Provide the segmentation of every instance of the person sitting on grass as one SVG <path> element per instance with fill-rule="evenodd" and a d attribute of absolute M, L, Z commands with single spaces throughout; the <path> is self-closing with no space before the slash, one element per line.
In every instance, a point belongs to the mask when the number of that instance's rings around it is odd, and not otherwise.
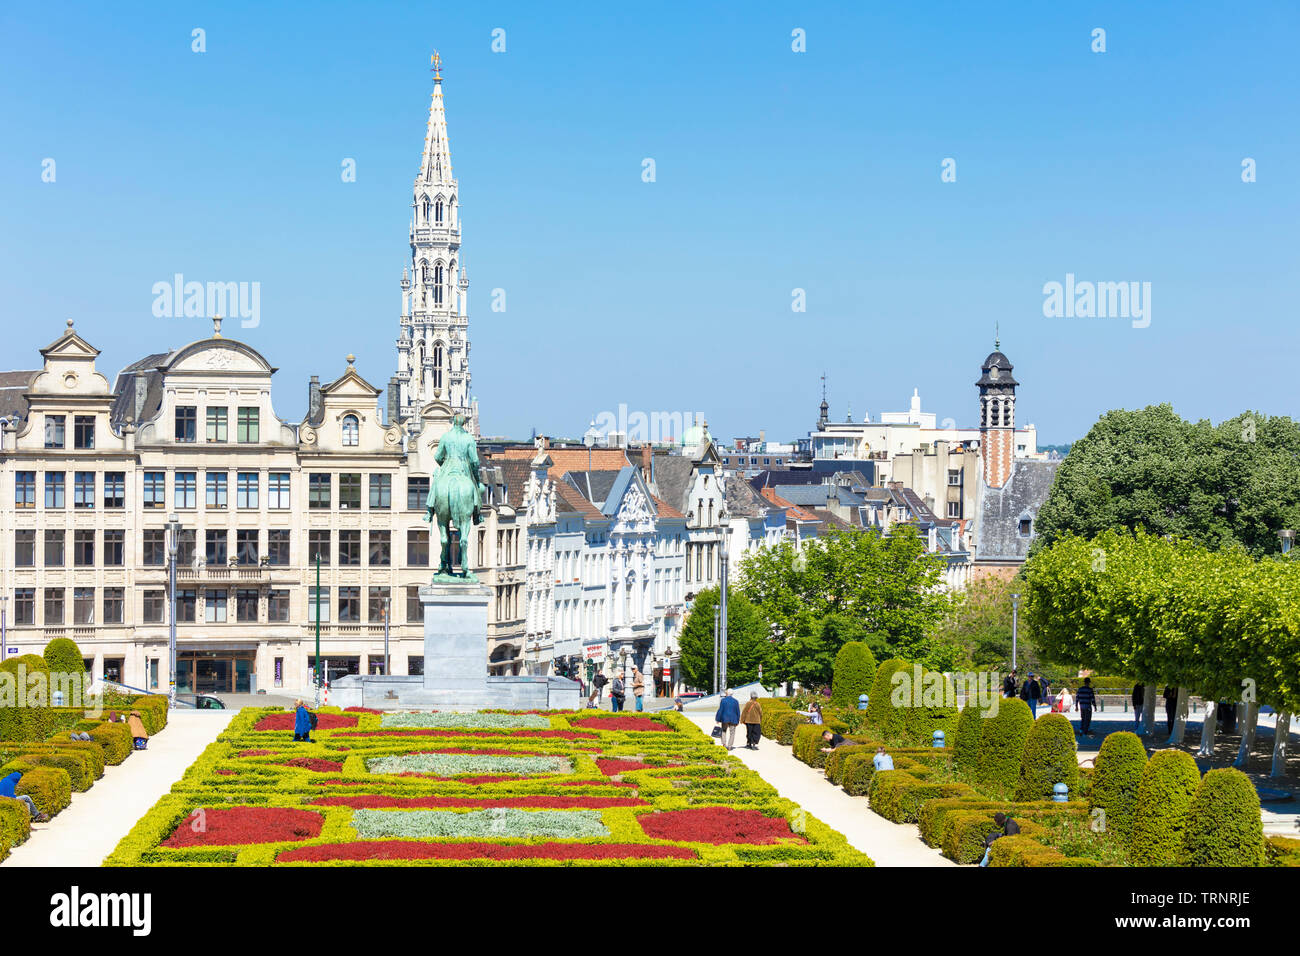
<path fill-rule="evenodd" d="M 840 734 L 828 730 L 823 732 L 822 737 L 829 746 L 820 748 L 821 752 L 828 753 L 839 747 L 851 744 L 853 742 Z"/>
<path fill-rule="evenodd" d="M 993 843 L 1003 836 L 1010 836 L 1020 834 L 1020 829 L 1017 823 L 1002 812 L 994 813 L 994 822 L 999 828 L 985 838 L 986 851 L 978 866 L 984 867 L 988 866 Z"/>
<path fill-rule="evenodd" d="M 296 701 L 296 708 L 294 730 L 294 741 L 314 742 L 310 737 L 312 726 L 312 716 L 301 699 Z"/>
<path fill-rule="evenodd" d="M 0 798 L 14 799 L 26 803 L 32 822 L 45 822 L 49 820 L 48 816 L 37 808 L 32 798 L 27 795 L 16 795 L 16 788 L 23 775 L 19 772 L 13 772 L 0 781 Z"/>

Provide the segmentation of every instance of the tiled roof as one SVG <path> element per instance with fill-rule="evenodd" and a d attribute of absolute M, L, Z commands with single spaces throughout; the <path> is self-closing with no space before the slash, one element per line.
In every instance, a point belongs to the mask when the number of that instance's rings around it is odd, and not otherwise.
<path fill-rule="evenodd" d="M 40 370 L 16 371 L 0 372 L 0 418 L 11 418 L 26 419 L 28 412 L 28 406 L 24 393 Z"/>
<path fill-rule="evenodd" d="M 779 507 L 786 509 L 787 517 L 803 521 L 816 521 L 820 520 L 813 512 L 797 505 L 783 498 L 770 488 L 765 488 L 760 491 L 761 496 L 766 500 Z"/>
<path fill-rule="evenodd" d="M 1030 518 L 1036 535 L 1036 517 L 1051 488 L 1060 462 L 1019 459 L 1014 462 L 1011 476 L 1001 488 L 992 488 L 981 483 L 977 505 L 976 561 L 1024 561 L 1032 538 L 1019 535 L 1019 522 L 1022 517 Z"/>
<path fill-rule="evenodd" d="M 551 457 L 552 466 L 547 473 L 558 482 L 567 471 L 586 471 L 588 467 L 588 450 L 584 448 L 580 449 L 547 448 L 546 453 Z M 590 466 L 592 470 L 610 470 L 617 471 L 631 463 L 623 449 L 592 448 L 590 452 Z M 538 450 L 533 447 L 508 447 L 490 456 L 495 459 L 519 459 L 530 461 L 537 456 Z"/>
<path fill-rule="evenodd" d="M 751 487 L 749 483 L 740 478 L 732 476 L 726 478 L 724 487 L 726 508 L 729 513 L 741 517 L 761 517 L 767 513 L 768 507 L 761 496 Z"/>
<path fill-rule="evenodd" d="M 527 461 L 512 458 L 498 460 L 491 462 L 501 469 L 507 492 L 507 503 L 516 510 L 521 509 L 523 505 L 523 497 L 530 475 L 530 469 Z"/>
<path fill-rule="evenodd" d="M 558 480 L 555 484 L 557 498 L 556 503 L 556 510 L 560 513 L 568 512 L 581 514 L 585 517 L 599 519 L 604 517 L 599 509 L 589 501 L 575 488 L 562 480 Z"/>

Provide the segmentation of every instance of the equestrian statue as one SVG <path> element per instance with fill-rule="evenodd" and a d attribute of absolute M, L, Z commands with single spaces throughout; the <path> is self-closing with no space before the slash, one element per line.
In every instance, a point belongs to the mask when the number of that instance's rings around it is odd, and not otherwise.
<path fill-rule="evenodd" d="M 439 467 L 433 476 L 426 502 L 427 511 L 424 520 L 437 523 L 441 552 L 440 565 L 433 581 L 477 582 L 470 553 L 473 541 L 472 526 L 482 522 L 481 504 L 485 487 L 480 482 L 476 441 L 464 428 L 465 418 L 461 413 L 453 417 L 452 428 L 441 437 L 435 453 L 435 461 Z M 453 524 L 459 536 L 459 572 L 452 563 L 451 531 Z"/>

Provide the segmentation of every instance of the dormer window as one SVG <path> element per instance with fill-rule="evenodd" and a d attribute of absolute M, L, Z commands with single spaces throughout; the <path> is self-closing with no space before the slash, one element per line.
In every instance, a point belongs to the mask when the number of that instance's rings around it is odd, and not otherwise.
<path fill-rule="evenodd" d="M 1019 537 L 1024 538 L 1032 537 L 1033 531 L 1033 519 L 1031 515 L 1023 514 L 1018 521 L 1017 533 Z"/>
<path fill-rule="evenodd" d="M 357 416 L 349 414 L 344 417 L 342 423 L 342 441 L 344 446 L 349 447 L 356 447 L 359 443 L 359 421 Z"/>

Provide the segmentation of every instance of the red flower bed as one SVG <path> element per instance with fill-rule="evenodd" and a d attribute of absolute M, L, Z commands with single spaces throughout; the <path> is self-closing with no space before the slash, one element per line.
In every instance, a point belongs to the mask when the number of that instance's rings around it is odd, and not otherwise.
<path fill-rule="evenodd" d="M 669 764 L 665 765 L 644 763 L 640 761 L 609 758 L 595 760 L 598 767 L 607 777 L 631 771 L 645 769 L 664 769 L 665 767 L 680 766 L 680 764 Z"/>
<path fill-rule="evenodd" d="M 283 766 L 303 768 L 318 772 L 340 772 L 344 764 L 340 761 L 332 761 L 319 758 L 298 757 L 279 763 Z"/>
<path fill-rule="evenodd" d="M 383 710 L 368 708 L 360 706 L 351 706 L 344 708 L 344 713 L 356 713 L 379 714 L 385 713 Z"/>
<path fill-rule="evenodd" d="M 807 840 L 791 831 L 788 821 L 779 817 L 768 817 L 756 810 L 738 810 L 728 807 L 701 807 L 675 811 L 641 814 L 638 819 L 646 835 L 654 839 L 721 844 L 737 843 L 768 844 L 786 840 L 803 843 Z"/>
<path fill-rule="evenodd" d="M 612 807 L 649 806 L 648 801 L 627 797 L 600 797 L 533 795 L 488 798 L 443 796 L 399 797 L 378 795 L 340 795 L 313 799 L 312 804 L 322 806 L 347 806 L 355 809 L 374 808 L 437 808 L 441 807 L 472 808 L 514 807 L 536 809 L 602 809 Z"/>
<path fill-rule="evenodd" d="M 662 723 L 646 717 L 623 716 L 605 718 L 601 717 L 594 717 L 582 718 L 570 721 L 571 726 L 612 731 L 637 731 L 674 732 L 672 728 Z"/>
<path fill-rule="evenodd" d="M 322 814 L 294 808 L 234 807 L 223 809 L 205 809 L 201 818 L 192 814 L 181 821 L 170 837 L 159 845 L 170 848 L 195 846 L 244 845 L 305 839 L 319 836 L 323 822 Z M 195 832 L 195 827 L 201 820 L 203 827 L 202 832 Z"/>
<path fill-rule="evenodd" d="M 363 780 L 350 781 L 337 778 L 320 781 L 313 781 L 316 785 L 324 787 L 333 786 L 374 786 L 371 782 Z"/>
<path fill-rule="evenodd" d="M 395 737 L 418 736 L 455 737 L 473 737 L 477 738 L 490 737 L 548 738 L 571 740 L 582 739 L 598 739 L 598 735 L 590 732 L 566 730 L 517 730 L 513 731 L 495 730 L 446 730 L 426 728 L 422 729 L 403 729 L 343 732 L 337 735 L 341 737 Z"/>
<path fill-rule="evenodd" d="M 214 772 L 219 775 L 237 775 L 238 771 L 230 769 L 219 769 Z"/>
<path fill-rule="evenodd" d="M 271 755 L 279 752 L 266 749 L 248 749 L 238 753 L 238 757 L 249 757 Z"/>
<path fill-rule="evenodd" d="M 277 862 L 298 862 L 442 859 L 466 860 L 473 859 L 511 860 L 530 859 L 577 860 L 662 859 L 696 859 L 695 850 L 683 847 L 629 844 L 585 844 L 579 843 L 505 844 L 481 842 L 439 843 L 408 840 L 380 840 L 320 845 L 284 851 L 277 858 Z"/>
<path fill-rule="evenodd" d="M 296 713 L 287 712 L 269 714 L 261 719 L 254 727 L 254 731 L 293 731 Z M 359 718 L 354 714 L 350 715 L 322 713 L 318 715 L 317 730 L 329 730 L 355 727 Z"/>
<path fill-rule="evenodd" d="M 548 781 L 549 784 L 555 786 L 583 786 L 635 788 L 637 784 L 629 782 L 613 782 L 606 779 L 603 780 L 553 781 L 555 782 Z"/>

